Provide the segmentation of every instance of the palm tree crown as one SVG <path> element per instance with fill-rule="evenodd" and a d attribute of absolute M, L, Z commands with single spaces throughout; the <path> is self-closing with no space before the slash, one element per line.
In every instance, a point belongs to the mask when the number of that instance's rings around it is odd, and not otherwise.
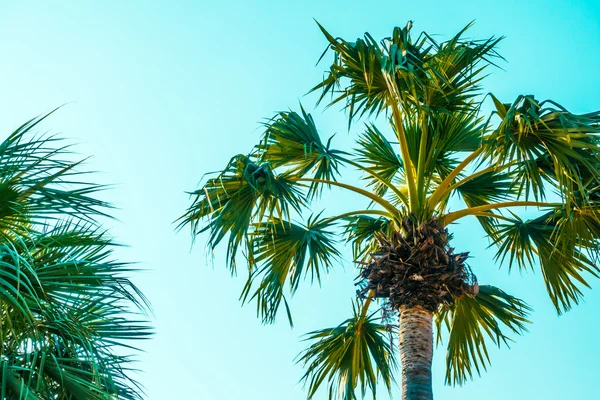
<path fill-rule="evenodd" d="M 49 114 L 26 122 L 0 144 L 0 341 L 2 353 L 0 363 L 1 397 L 8 399 L 141 399 L 140 387 L 131 377 L 129 340 L 142 339 L 151 334 L 142 312 L 146 309 L 146 300 L 125 275 L 133 269 L 130 265 L 114 260 L 111 254 L 115 244 L 97 221 L 98 217 L 106 216 L 110 205 L 96 198 L 96 193 L 105 187 L 85 182 L 86 173 L 79 170 L 81 162 L 72 162 L 71 148 L 56 136 L 36 135 L 32 132 Z"/>
<path fill-rule="evenodd" d="M 319 102 L 329 99 L 328 105 L 343 104 L 350 124 L 362 118 L 381 116 L 390 124 L 385 130 L 368 121 L 353 150 L 344 151 L 333 148 L 332 139 L 322 140 L 311 115 L 304 110 L 281 112 L 266 123 L 264 136 L 249 154 L 234 156 L 224 170 L 193 193 L 194 202 L 180 220 L 181 226 L 190 225 L 194 236 L 207 231 L 211 249 L 226 238 L 229 268 L 236 270 L 236 257 L 241 249 L 250 274 L 241 299 L 256 302 L 258 313 L 264 322 L 273 322 L 282 302 L 292 322 L 285 294 L 293 294 L 305 276 L 318 282 L 339 256 L 339 238 L 344 237 L 352 246 L 361 286 L 352 317 L 337 327 L 310 333 L 313 343 L 299 359 L 306 364 L 309 398 L 327 380 L 329 398 L 353 399 L 370 388 L 374 394 L 378 378 L 390 389 L 396 362 L 386 335 L 390 327 L 399 335 L 405 399 L 431 398 L 430 352 L 413 350 L 418 339 L 430 347 L 432 317 L 440 340 L 447 330 L 447 383 L 460 384 L 489 365 L 485 337 L 497 345 L 508 342 L 507 332 L 520 333 L 525 329 L 530 309 L 524 302 L 491 285 L 480 285 L 466 263 L 468 249 L 453 250 L 448 227 L 466 217 L 476 217 L 496 249 L 497 262 L 522 269 L 540 268 L 551 300 L 560 314 L 579 302 L 589 277 L 599 275 L 595 260 L 600 236 L 598 184 L 600 112 L 576 116 L 557 103 L 526 95 L 506 104 L 491 94 L 482 97 L 481 83 L 487 68 L 500 58 L 495 49 L 501 38 L 465 40 L 466 27 L 451 39 L 440 43 L 424 32 L 414 41 L 410 21 L 405 28 L 394 28 L 392 35 L 378 42 L 368 34 L 352 42 L 334 37 L 321 27 L 335 58 L 324 78 L 312 91 L 321 91 Z M 332 187 L 364 197 L 366 207 L 336 215 L 306 215 L 313 200 Z M 364 174 L 363 182 L 347 182 L 339 172 L 342 167 L 358 169 Z M 529 220 L 518 216 L 525 207 L 538 210 L 538 216 Z M 377 310 L 370 310 L 374 299 L 379 301 L 388 320 L 381 321 Z M 482 110 L 482 103 L 490 101 L 495 110 L 487 116 Z M 291 221 L 306 216 L 304 225 Z M 400 326 L 393 322 L 400 313 Z"/>

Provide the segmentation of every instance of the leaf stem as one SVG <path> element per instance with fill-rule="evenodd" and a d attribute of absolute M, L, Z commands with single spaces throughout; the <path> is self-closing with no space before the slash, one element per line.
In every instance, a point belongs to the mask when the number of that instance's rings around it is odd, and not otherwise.
<path fill-rule="evenodd" d="M 391 190 L 398 196 L 405 206 L 409 207 L 409 203 L 408 199 L 397 187 L 392 184 L 387 180 L 380 175 L 374 172 L 370 169 L 358 163 L 346 158 L 340 157 L 340 161 L 344 162 L 357 168 L 364 171 L 376 179 L 387 187 Z"/>
<path fill-rule="evenodd" d="M 401 112 L 398 106 L 399 100 L 397 94 L 391 104 L 392 112 L 397 135 L 403 160 L 405 166 L 406 178 L 409 194 L 409 211 L 414 212 L 418 209 L 418 200 L 416 187 L 415 172 L 414 166 L 410 157 L 410 154 L 408 150 L 408 145 L 403 125 Z"/>
<path fill-rule="evenodd" d="M 503 202 L 491 204 L 487 204 L 475 207 L 473 207 L 461 210 L 444 215 L 441 219 L 443 224 L 447 225 L 463 217 L 470 215 L 481 215 L 482 212 L 490 210 L 511 207 L 526 206 L 549 207 L 554 207 L 560 204 L 555 203 L 551 203 L 531 201 L 511 201 L 507 202 Z"/>
<path fill-rule="evenodd" d="M 374 210 L 358 210 L 360 211 L 345 212 L 347 213 L 340 214 L 336 216 L 328 218 L 324 220 L 328 223 L 351 216 L 356 215 L 376 215 L 383 216 L 389 218 L 392 216 L 387 212 L 386 211 Z"/>
<path fill-rule="evenodd" d="M 420 142 L 418 160 L 417 167 L 416 188 L 417 186 L 419 204 L 425 205 L 426 187 L 424 183 L 424 179 L 426 159 L 428 136 L 428 129 L 426 117 L 422 117 L 422 124 Z"/>
<path fill-rule="evenodd" d="M 459 174 L 483 151 L 483 146 L 474 151 L 468 156 L 458 165 L 452 171 L 440 184 L 431 196 L 427 199 L 427 203 L 432 209 L 448 191 L 448 187 Z"/>
<path fill-rule="evenodd" d="M 380 205 L 388 211 L 391 215 L 401 221 L 401 216 L 399 210 L 386 200 L 381 197 L 374 194 L 363 189 L 358 188 L 351 185 L 346 184 L 334 181 L 324 180 L 320 179 L 306 178 L 289 178 L 289 180 L 299 182 L 312 182 L 328 184 L 328 185 L 340 187 L 355 193 L 360 194 L 370 199 L 374 202 Z"/>

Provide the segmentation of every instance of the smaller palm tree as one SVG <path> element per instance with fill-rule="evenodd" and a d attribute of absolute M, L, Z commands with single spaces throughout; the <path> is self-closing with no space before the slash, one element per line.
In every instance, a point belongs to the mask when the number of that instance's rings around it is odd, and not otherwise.
<path fill-rule="evenodd" d="M 50 114 L 26 122 L 0 144 L 0 341 L 1 345 L 0 368 L 0 397 L 4 399 L 141 399 L 142 389 L 131 377 L 130 357 L 131 341 L 146 338 L 151 333 L 143 313 L 147 305 L 145 298 L 126 276 L 133 268 L 129 265 L 115 260 L 112 255 L 115 243 L 97 221 L 98 217 L 107 217 L 111 206 L 95 196 L 104 186 L 86 182 L 84 178 L 87 173 L 79 170 L 81 162 L 71 162 L 71 148 L 58 137 L 34 134 L 33 130 Z"/>
<path fill-rule="evenodd" d="M 282 303 L 292 323 L 286 293 L 294 294 L 305 276 L 318 283 L 340 257 L 340 237 L 351 243 L 360 286 L 351 317 L 336 327 L 309 333 L 312 344 L 299 358 L 307 366 L 308 398 L 312 398 L 326 381 L 328 398 L 353 399 L 371 389 L 374 396 L 379 377 L 390 390 L 397 362 L 386 334 L 392 332 L 397 337 L 402 375 L 403 400 L 433 399 L 431 371 L 434 323 L 439 341 L 446 336 L 447 383 L 461 384 L 489 365 L 486 340 L 499 345 L 508 341 L 507 332 L 519 334 L 525 330 L 530 307 L 493 285 L 480 285 L 467 263 L 468 251 L 453 249 L 451 227 L 469 217 L 477 218 L 490 241 L 497 246 L 496 261 L 523 270 L 540 268 L 550 297 L 558 312 L 566 311 L 582 299 L 581 286 L 600 272 L 595 263 L 600 243 L 599 152 L 600 112 L 575 115 L 553 101 L 538 101 L 532 96 L 520 96 L 510 104 L 499 101 L 494 95 L 481 96 L 482 73 L 498 55 L 494 50 L 500 39 L 464 40 L 464 30 L 441 44 L 425 33 L 413 42 L 409 24 L 378 43 L 369 34 L 352 42 L 334 37 L 322 28 L 335 58 L 323 81 L 313 89 L 333 96 L 330 105 L 345 101 L 350 123 L 362 117 L 386 116 L 387 129 L 380 130 L 373 119 L 366 123 L 354 149 L 340 150 L 319 135 L 313 118 L 305 110 L 281 112 L 265 124 L 265 134 L 249 154 L 235 155 L 224 169 L 195 192 L 193 204 L 181 218 L 181 226 L 190 225 L 194 236 L 206 232 L 211 249 L 227 238 L 228 266 L 236 272 L 236 256 L 242 251 L 249 275 L 241 299 L 256 302 L 258 314 L 266 324 L 273 322 Z M 311 214 L 315 199 L 333 189 L 365 199 L 364 207 L 333 215 Z M 349 167 L 364 173 L 362 182 L 352 182 L 340 171 Z M 492 100 L 494 111 L 487 115 L 481 107 L 486 99 Z M 526 206 L 537 211 L 537 217 L 525 219 L 522 212 Z M 305 216 L 306 223 L 293 222 Z M 370 309 L 377 300 L 380 308 Z"/>

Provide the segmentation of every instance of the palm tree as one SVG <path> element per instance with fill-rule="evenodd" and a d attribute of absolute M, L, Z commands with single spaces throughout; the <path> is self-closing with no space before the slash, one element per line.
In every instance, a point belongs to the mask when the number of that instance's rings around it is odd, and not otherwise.
<path fill-rule="evenodd" d="M 310 114 L 304 110 L 281 112 L 266 123 L 264 135 L 249 154 L 234 156 L 224 169 L 193 193 L 194 202 L 180 220 L 180 226 L 190 225 L 193 236 L 206 232 L 211 250 L 227 237 L 228 267 L 236 271 L 236 256 L 241 252 L 250 272 L 241 299 L 256 302 L 258 314 L 266 324 L 273 322 L 282 303 L 291 321 L 286 293 L 294 294 L 304 277 L 318 282 L 340 256 L 339 239 L 344 237 L 351 245 L 360 283 L 353 315 L 338 326 L 309 333 L 312 344 L 298 359 L 307 366 L 308 398 L 312 398 L 325 381 L 329 398 L 353 399 L 371 389 L 374 396 L 379 378 L 390 391 L 397 362 L 387 334 L 393 332 L 399 344 L 403 400 L 432 399 L 431 367 L 434 323 L 439 341 L 446 336 L 446 383 L 461 384 L 489 365 L 486 339 L 497 345 L 508 342 L 507 332 L 519 334 L 525 330 L 530 309 L 524 302 L 491 285 L 480 285 L 467 263 L 468 249 L 454 250 L 451 246 L 451 225 L 474 216 L 497 249 L 496 262 L 522 270 L 540 269 L 549 295 L 559 314 L 579 302 L 589 277 L 598 275 L 597 258 L 600 233 L 599 149 L 600 113 L 576 115 L 551 100 L 540 101 L 528 94 L 506 104 L 491 94 L 481 96 L 482 73 L 500 57 L 495 50 L 501 38 L 464 40 L 465 28 L 448 41 L 438 42 L 425 32 L 413 41 L 410 21 L 405 28 L 394 28 L 392 35 L 377 43 L 368 33 L 353 42 L 334 37 L 321 27 L 335 58 L 322 82 L 311 90 L 321 92 L 319 102 L 330 97 L 329 106 L 341 103 L 347 112 L 349 125 L 365 116 L 368 121 L 353 150 L 334 149 L 331 138 L 323 141 Z M 324 212 L 307 216 L 312 204 L 326 190 L 334 189 L 364 197 L 365 207 L 326 217 Z M 343 166 L 363 172 L 365 180 L 349 183 L 340 171 Z M 525 211 L 537 213 L 534 218 L 524 218 Z M 381 121 L 390 123 L 386 129 L 376 127 Z M 306 215 L 305 223 L 292 222 Z M 488 100 L 493 112 L 485 113 Z M 380 308 L 371 309 L 378 300 Z"/>
<path fill-rule="evenodd" d="M 33 134 L 35 127 L 50 114 L 26 122 L 0 144 L 0 332 L 1 356 L 0 363 L 1 399 L 141 399 L 141 389 L 131 376 L 131 340 L 146 338 L 150 332 L 145 321 L 146 300 L 125 275 L 133 269 L 128 264 L 116 261 L 111 254 L 115 243 L 97 222 L 98 218 L 107 217 L 110 205 L 95 196 L 104 186 L 85 182 L 85 172 L 80 171 L 81 162 L 72 162 L 71 148 L 58 137 Z"/>

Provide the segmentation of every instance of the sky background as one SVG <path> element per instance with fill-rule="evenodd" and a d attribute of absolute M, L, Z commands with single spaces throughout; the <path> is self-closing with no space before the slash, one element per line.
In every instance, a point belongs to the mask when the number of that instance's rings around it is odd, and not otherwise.
<path fill-rule="evenodd" d="M 293 359 L 305 347 L 298 339 L 311 330 L 334 326 L 350 316 L 354 271 L 349 258 L 323 281 L 322 288 L 303 286 L 291 303 L 296 326 L 291 330 L 283 314 L 275 326 L 262 326 L 252 305 L 241 307 L 238 298 L 245 276 L 232 278 L 224 266 L 224 248 L 208 256 L 201 236 L 193 248 L 188 230 L 176 233 L 173 221 L 186 210 L 190 200 L 185 192 L 195 189 L 204 173 L 223 168 L 232 155 L 248 152 L 261 134 L 259 122 L 279 110 L 297 107 L 299 99 L 312 111 L 315 97 L 303 96 L 320 78 L 327 64 L 314 65 L 327 44 L 312 18 L 323 24 L 332 34 L 352 40 L 368 30 L 376 39 L 390 35 L 393 28 L 414 19 L 413 32 L 427 31 L 445 39 L 473 20 L 477 22 L 468 35 L 477 38 L 506 35 L 499 49 L 508 62 L 485 81 L 485 89 L 508 103 L 521 93 L 556 100 L 574 112 L 600 110 L 598 67 L 600 63 L 600 3 L 593 1 L 462 1 L 458 2 L 272 1 L 112 1 L 25 1 L 0 3 L 0 86 L 0 130 L 5 135 L 30 118 L 67 102 L 43 127 L 74 140 L 81 155 L 93 155 L 88 164 L 100 182 L 117 184 L 106 196 L 118 207 L 117 220 L 107 224 L 116 239 L 130 246 L 117 252 L 119 259 L 138 262 L 143 271 L 133 278 L 153 303 L 156 338 L 141 345 L 146 352 L 140 356 L 141 381 L 149 399 L 189 399 L 302 400 L 306 395 L 298 381 L 304 371 Z M 597 290 L 585 290 L 585 303 L 559 318 L 546 295 L 540 273 L 523 275 L 498 268 L 481 230 L 472 220 L 453 228 L 457 251 L 471 251 L 471 263 L 482 284 L 492 283 L 529 302 L 535 309 L 531 330 L 508 349 L 491 350 L 492 366 L 487 372 L 460 388 L 444 386 L 444 348 L 434 356 L 434 392 L 437 399 L 600 399 L 598 380 L 600 281 L 591 281 Z M 336 133 L 334 143 L 347 150 L 357 131 L 346 132 L 345 116 L 335 108 L 312 112 L 324 138 Z M 359 199 L 343 198 L 333 191 L 321 204 L 330 212 L 362 204 Z M 393 398 L 401 398 L 398 387 Z"/>

